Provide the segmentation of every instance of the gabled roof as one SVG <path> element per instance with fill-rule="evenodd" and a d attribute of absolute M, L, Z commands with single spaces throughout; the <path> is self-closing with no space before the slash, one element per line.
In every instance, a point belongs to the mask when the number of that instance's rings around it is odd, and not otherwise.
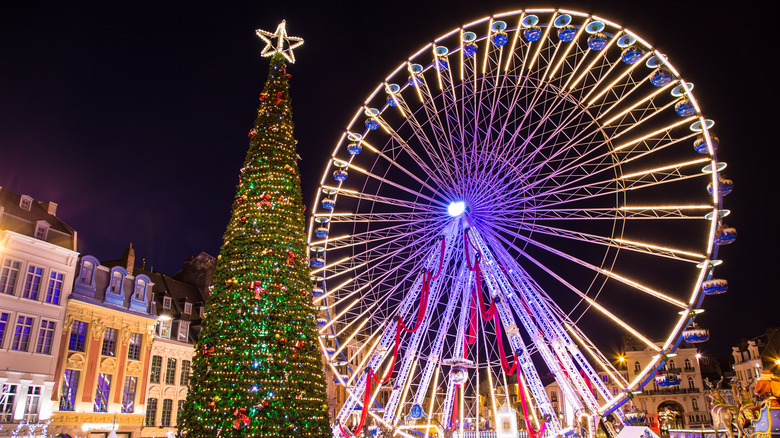
<path fill-rule="evenodd" d="M 12 192 L 0 187 L 0 203 L 3 213 L 0 217 L 0 228 L 35 238 L 36 224 L 40 221 L 46 221 L 49 225 L 49 231 L 46 241 L 55 245 L 72 250 L 76 250 L 75 231 L 56 216 L 56 204 L 49 202 L 38 202 L 33 199 L 29 211 L 19 205 L 23 195 Z"/>

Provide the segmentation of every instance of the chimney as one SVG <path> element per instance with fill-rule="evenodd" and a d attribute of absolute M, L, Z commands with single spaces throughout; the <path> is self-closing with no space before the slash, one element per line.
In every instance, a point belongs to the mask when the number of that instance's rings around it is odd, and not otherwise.
<path fill-rule="evenodd" d="M 56 216 L 57 206 L 59 206 L 55 203 L 51 201 L 46 201 L 48 202 L 43 202 L 39 204 L 47 211 L 48 215 L 49 214 Z"/>
<path fill-rule="evenodd" d="M 131 242 L 128 247 L 125 251 L 122 257 L 122 261 L 128 273 L 132 274 L 134 266 L 135 260 L 135 256 L 133 247 Z"/>

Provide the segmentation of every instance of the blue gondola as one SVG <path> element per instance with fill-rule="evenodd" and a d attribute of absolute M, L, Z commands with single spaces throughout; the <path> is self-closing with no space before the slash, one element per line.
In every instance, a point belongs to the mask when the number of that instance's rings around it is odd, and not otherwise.
<path fill-rule="evenodd" d="M 532 26 L 523 31 L 524 38 L 529 42 L 533 42 L 538 41 L 541 37 L 542 33 L 540 27 L 536 26 Z"/>
<path fill-rule="evenodd" d="M 356 155 L 359 154 L 362 150 L 362 145 L 359 143 L 352 143 L 348 144 L 347 149 L 348 153 L 352 155 Z"/>
<path fill-rule="evenodd" d="M 414 87 L 418 87 L 422 85 L 422 80 L 419 76 L 411 75 L 408 82 L 409 85 Z"/>
<path fill-rule="evenodd" d="M 650 81 L 653 85 L 657 87 L 661 87 L 670 83 L 673 79 L 672 73 L 663 68 L 659 68 L 651 75 Z"/>
<path fill-rule="evenodd" d="M 692 343 L 700 343 L 705 342 L 709 340 L 709 330 L 705 329 L 695 324 L 692 325 L 684 330 L 682 335 L 685 342 Z"/>
<path fill-rule="evenodd" d="M 327 319 L 323 318 L 317 318 L 316 322 L 317 326 L 322 327 L 324 327 L 327 323 Z"/>
<path fill-rule="evenodd" d="M 320 287 L 316 286 L 312 288 L 312 296 L 315 297 L 320 297 L 324 294 L 324 290 Z"/>
<path fill-rule="evenodd" d="M 392 96 L 388 96 L 387 101 L 388 105 L 392 107 L 396 107 L 398 104 L 398 99 Z"/>
<path fill-rule="evenodd" d="M 337 181 L 342 182 L 346 180 L 348 175 L 346 171 L 343 169 L 337 169 L 337 170 L 333 172 L 333 178 Z"/>
<path fill-rule="evenodd" d="M 499 32 L 495 32 L 491 39 L 491 40 L 495 46 L 501 47 L 505 45 L 508 41 L 508 37 L 506 33 L 507 32 L 499 31 Z"/>
<path fill-rule="evenodd" d="M 698 153 L 703 154 L 708 154 L 708 150 L 706 142 L 703 136 L 698 136 L 694 143 L 694 148 Z M 719 139 L 714 136 L 709 137 L 711 140 L 713 151 L 716 151 L 719 145 Z"/>
<path fill-rule="evenodd" d="M 679 116 L 683 117 L 687 117 L 695 114 L 695 109 L 692 103 L 688 99 L 684 99 L 680 101 L 675 105 L 675 111 Z"/>
<path fill-rule="evenodd" d="M 723 279 L 712 279 L 702 282 L 702 289 L 705 295 L 718 295 L 727 292 L 728 288 L 728 284 L 727 280 Z"/>
<path fill-rule="evenodd" d="M 680 385 L 680 376 L 676 374 L 670 373 L 658 373 L 655 377 L 656 384 L 660 387 L 665 387 L 676 386 Z"/>
<path fill-rule="evenodd" d="M 733 184 L 732 180 L 723 178 L 722 177 L 718 179 L 718 192 L 721 197 L 730 194 L 733 190 Z M 707 186 L 707 190 L 709 195 L 713 195 L 712 182 Z"/>
<path fill-rule="evenodd" d="M 588 45 L 591 50 L 598 51 L 602 50 L 607 44 L 607 38 L 605 34 L 599 32 L 590 36 L 588 39 Z"/>
<path fill-rule="evenodd" d="M 466 57 L 470 57 L 476 54 L 477 50 L 477 46 L 474 44 L 467 44 L 463 46 L 463 52 Z"/>
<path fill-rule="evenodd" d="M 642 58 L 643 54 L 642 50 L 636 46 L 630 46 L 623 51 L 621 55 L 621 59 L 623 63 L 629 64 L 633 64 Z"/>
<path fill-rule="evenodd" d="M 737 236 L 737 232 L 735 228 L 726 226 L 727 225 L 722 225 L 715 231 L 715 236 L 714 243 L 719 246 L 730 244 L 736 240 Z"/>
<path fill-rule="evenodd" d="M 561 42 L 568 42 L 572 41 L 575 37 L 577 32 L 576 28 L 570 25 L 568 25 L 563 27 L 557 31 L 558 37 Z"/>
<path fill-rule="evenodd" d="M 335 206 L 335 202 L 332 198 L 328 197 L 327 197 L 322 200 L 321 204 L 324 209 L 328 210 L 332 210 Z"/>
<path fill-rule="evenodd" d="M 318 238 L 323 239 L 328 237 L 328 229 L 324 227 L 320 227 L 315 230 L 315 236 Z"/>
<path fill-rule="evenodd" d="M 372 119 L 366 119 L 365 124 L 366 128 L 370 130 L 375 130 L 379 127 L 379 123 L 376 120 Z"/>
<path fill-rule="evenodd" d="M 310 260 L 310 267 L 315 268 L 320 268 L 324 266 L 325 264 L 324 258 L 320 257 L 312 257 Z"/>
<path fill-rule="evenodd" d="M 448 65 L 447 59 L 442 57 L 441 57 L 434 60 L 434 66 L 437 70 L 441 71 L 446 69 Z"/>

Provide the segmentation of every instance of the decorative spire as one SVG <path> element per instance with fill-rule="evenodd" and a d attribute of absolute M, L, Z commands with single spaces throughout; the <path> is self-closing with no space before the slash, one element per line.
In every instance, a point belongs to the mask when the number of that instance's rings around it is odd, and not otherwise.
<path fill-rule="evenodd" d="M 304 41 L 302 38 L 289 36 L 287 35 L 286 26 L 286 22 L 284 19 L 277 27 L 274 33 L 269 32 L 259 29 L 255 30 L 257 34 L 266 44 L 261 53 L 262 57 L 269 57 L 277 53 L 281 54 L 291 63 L 295 63 L 295 58 L 292 50 L 302 45 Z M 277 39 L 275 45 L 273 39 Z M 283 47 L 287 44 L 287 48 Z"/>

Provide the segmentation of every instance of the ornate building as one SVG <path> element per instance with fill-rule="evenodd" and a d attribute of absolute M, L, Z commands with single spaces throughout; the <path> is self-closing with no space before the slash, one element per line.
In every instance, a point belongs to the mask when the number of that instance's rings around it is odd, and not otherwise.
<path fill-rule="evenodd" d="M 154 285 L 148 275 L 133 273 L 134 255 L 132 245 L 125 254 L 122 265 L 112 266 L 103 265 L 93 256 L 82 256 L 72 294 L 68 300 L 52 398 L 57 404 L 49 431 L 53 434 L 63 433 L 73 436 L 105 437 L 114 429 L 119 437 L 134 438 L 139 436 L 143 422 L 147 375 L 156 317 L 151 306 L 151 292 Z"/>
<path fill-rule="evenodd" d="M 216 259 L 208 254 L 202 253 L 198 256 L 185 262 L 181 271 L 173 277 L 158 273 L 147 272 L 153 283 L 155 313 L 159 316 L 151 348 L 151 355 L 147 390 L 145 395 L 146 409 L 142 437 L 163 437 L 175 433 L 179 413 L 185 401 L 190 377 L 190 368 L 194 354 L 194 345 L 200 331 L 205 303 L 213 276 Z"/>
<path fill-rule="evenodd" d="M 755 385 L 758 378 L 765 369 L 776 372 L 780 365 L 780 329 L 774 328 L 770 328 L 763 334 L 751 339 L 743 339 L 738 346 L 732 347 L 733 369 L 735 375 L 736 383 L 754 393 Z"/>
<path fill-rule="evenodd" d="M 12 193 L 0 187 L 0 422 L 3 426 L 0 436 L 10 436 L 22 421 L 32 426 L 17 431 L 21 434 L 44 434 L 43 428 L 52 415 L 52 392 L 55 382 L 55 369 L 62 336 L 66 297 L 70 294 L 78 255 L 76 251 L 76 232 L 56 217 L 57 204 L 50 202 L 37 202 L 29 196 Z"/>

